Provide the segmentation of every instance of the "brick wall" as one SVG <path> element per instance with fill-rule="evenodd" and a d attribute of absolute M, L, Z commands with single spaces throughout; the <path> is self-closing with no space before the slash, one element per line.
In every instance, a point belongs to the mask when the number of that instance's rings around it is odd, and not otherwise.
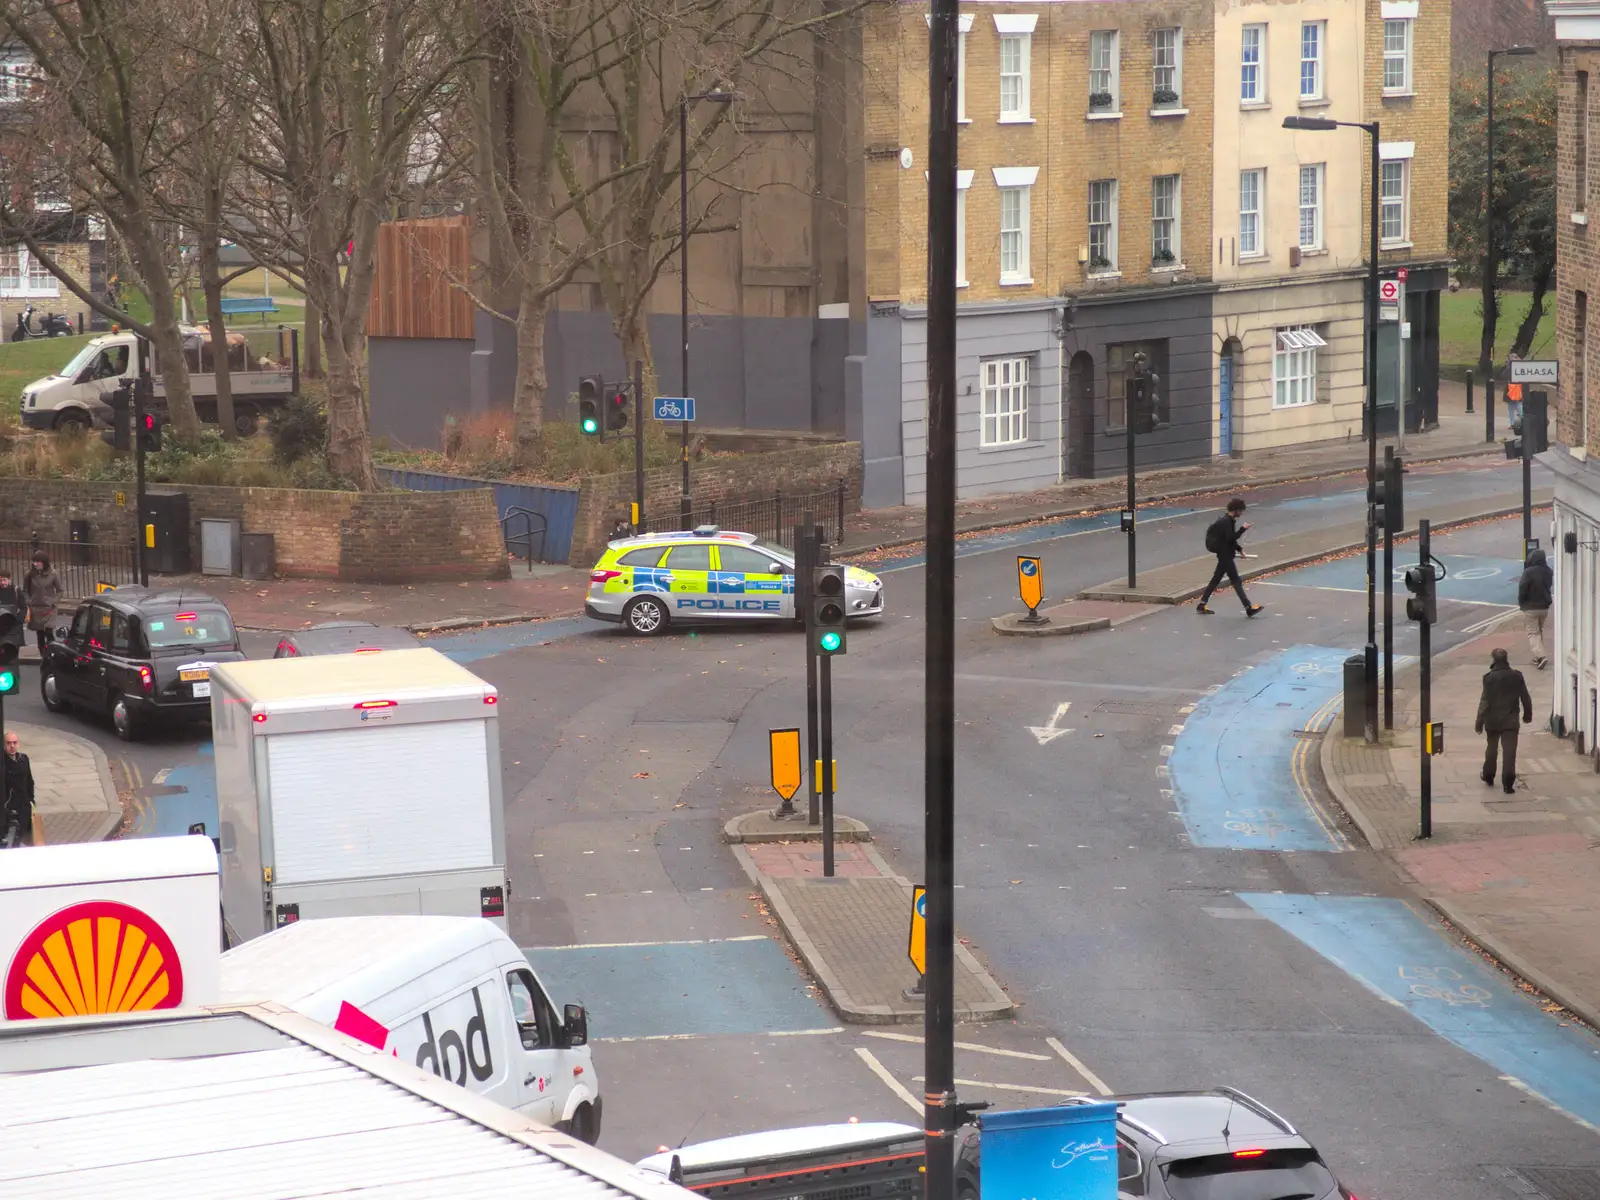
<path fill-rule="evenodd" d="M 18 312 L 31 303 L 36 309 L 33 325 L 37 327 L 43 313 L 53 311 L 66 313 L 76 326 L 78 313 L 83 313 L 86 327 L 91 314 L 87 306 L 63 284 L 54 280 L 59 294 L 50 296 L 0 298 L 0 324 L 4 330 L 3 336 L 9 338 Z M 83 287 L 88 288 L 90 282 L 89 251 L 87 243 L 46 245 L 45 249 L 55 258 L 59 265 Z"/>
<path fill-rule="evenodd" d="M 240 520 L 243 532 L 273 533 L 278 573 L 286 577 L 333 578 L 354 582 L 398 582 L 442 578 L 505 578 L 509 570 L 491 490 L 363 493 L 285 489 L 182 486 L 189 498 L 191 555 L 196 571 L 199 566 L 199 521 L 204 518 Z M 126 485 L 28 479 L 0 479 L 0 537 L 26 539 L 35 534 L 43 541 L 67 542 L 71 519 L 88 520 L 91 542 L 128 544 L 135 535 L 132 488 Z"/>
<path fill-rule="evenodd" d="M 1591 140 L 1598 124 L 1592 118 L 1597 102 L 1595 91 L 1600 85 L 1600 45 L 1566 43 L 1559 48 L 1555 218 L 1559 289 L 1556 306 L 1557 350 L 1562 386 L 1557 390 L 1557 413 L 1552 437 L 1568 446 L 1600 446 L 1600 404 L 1590 403 L 1589 428 L 1582 428 L 1583 415 L 1577 398 L 1580 369 L 1588 389 L 1596 385 L 1589 377 L 1595 357 L 1592 346 L 1587 346 L 1586 363 L 1579 363 L 1580 341 L 1586 345 L 1600 327 L 1593 312 L 1588 316 L 1586 336 L 1580 339 L 1576 321 L 1576 293 L 1586 293 L 1590 307 L 1600 300 L 1600 256 L 1595 252 L 1600 230 L 1573 223 L 1573 212 L 1590 213 L 1596 207 L 1577 191 L 1578 125 L 1579 117 L 1577 71 L 1588 72 Z M 1592 141 L 1588 152 L 1589 196 L 1595 193 L 1593 177 L 1597 160 Z"/>
<path fill-rule="evenodd" d="M 775 491 L 790 494 L 814 493 L 832 489 L 844 479 L 846 512 L 858 511 L 861 491 L 861 448 L 859 443 L 839 443 L 767 454 L 708 460 L 691 464 L 691 485 L 695 507 L 771 497 Z M 581 486 L 569 563 L 578 566 L 590 566 L 603 550 L 614 521 L 627 518 L 635 495 L 635 479 L 631 472 L 588 477 Z M 645 472 L 646 517 L 651 518 L 680 510 L 681 468 L 674 465 Z M 817 519 L 825 522 L 830 514 L 818 512 Z"/>
<path fill-rule="evenodd" d="M 1382 142 L 1413 142 L 1415 148 L 1408 175 L 1410 248 L 1380 251 L 1380 261 L 1388 268 L 1412 263 L 1439 262 L 1448 257 L 1447 231 L 1449 182 L 1448 170 L 1451 10 L 1446 4 L 1422 4 L 1412 30 L 1412 93 L 1404 96 L 1382 94 L 1384 25 L 1380 0 L 1366 0 L 1365 95 L 1366 120 L 1379 120 Z M 1370 162 L 1363 157 L 1362 194 L 1370 187 Z M 1362 244 L 1369 238 L 1368 218 L 1364 206 Z"/>

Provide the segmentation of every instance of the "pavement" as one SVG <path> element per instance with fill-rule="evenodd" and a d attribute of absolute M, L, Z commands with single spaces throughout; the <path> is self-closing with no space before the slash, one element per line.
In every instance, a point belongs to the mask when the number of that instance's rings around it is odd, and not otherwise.
<path fill-rule="evenodd" d="M 35 782 L 35 844 L 54 844 L 105 840 L 114 833 L 122 822 L 122 811 L 105 754 L 88 739 L 53 728 L 8 721 L 7 729 L 18 734 L 21 751 L 29 756 Z"/>
<path fill-rule="evenodd" d="M 1445 723 L 1445 754 L 1434 757 L 1432 769 L 1432 838 L 1419 841 L 1420 803 L 1418 682 L 1415 666 L 1396 672 L 1395 729 L 1376 746 L 1342 736 L 1338 721 L 1321 743 L 1321 766 L 1330 790 L 1370 843 L 1390 860 L 1412 891 L 1475 944 L 1558 1005 L 1600 1029 L 1600 932 L 1594 898 L 1600 890 L 1600 780 L 1594 755 L 1576 753 L 1573 740 L 1554 737 L 1548 727 L 1551 672 L 1532 669 L 1517 613 L 1499 626 L 1434 660 L 1431 717 Z M 1482 783 L 1483 738 L 1472 731 L 1483 676 L 1495 647 L 1508 649 L 1513 665 L 1524 672 L 1534 699 L 1534 723 L 1522 727 L 1515 793 Z"/>

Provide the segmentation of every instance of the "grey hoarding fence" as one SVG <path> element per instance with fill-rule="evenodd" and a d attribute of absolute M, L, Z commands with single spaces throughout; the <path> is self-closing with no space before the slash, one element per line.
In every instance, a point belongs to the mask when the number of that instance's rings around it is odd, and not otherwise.
<path fill-rule="evenodd" d="M 547 562 L 566 562 L 570 554 L 579 497 L 579 489 L 515 483 L 430 472 L 378 467 L 379 480 L 412 491 L 449 491 L 488 487 L 494 491 L 497 511 L 508 537 L 525 529 L 521 513 L 536 514 L 544 518 L 544 534 L 539 550 L 540 559 Z M 507 549 L 520 554 L 527 550 L 524 536 Z M 516 522 L 506 520 L 515 512 L 520 513 Z"/>
<path fill-rule="evenodd" d="M 714 525 L 726 530 L 751 533 L 768 540 L 793 547 L 794 529 L 808 510 L 819 515 L 826 530 L 832 527 L 836 543 L 844 538 L 846 483 L 842 478 L 833 488 L 813 493 L 784 493 L 776 490 L 768 497 L 710 503 L 692 510 L 687 520 L 676 513 L 645 521 L 646 532 L 664 532 Z"/>

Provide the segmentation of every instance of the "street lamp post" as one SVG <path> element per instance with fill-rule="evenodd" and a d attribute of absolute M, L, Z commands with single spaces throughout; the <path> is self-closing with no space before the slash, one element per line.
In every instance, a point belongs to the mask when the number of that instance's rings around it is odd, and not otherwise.
<path fill-rule="evenodd" d="M 680 387 L 682 396 L 689 397 L 689 285 L 688 262 L 688 169 L 687 114 L 690 104 L 701 101 L 728 104 L 735 98 L 732 92 L 712 91 L 684 96 L 680 103 L 680 262 L 681 290 L 681 370 Z M 686 527 L 692 513 L 688 441 L 688 420 L 683 420 L 681 424 L 681 486 L 680 511 Z"/>
<path fill-rule="evenodd" d="M 1380 154 L 1380 123 L 1338 121 L 1326 118 L 1290 116 L 1283 120 L 1284 129 L 1321 132 L 1347 126 L 1364 130 L 1370 137 L 1370 163 L 1368 284 L 1366 302 L 1366 430 L 1368 446 L 1366 544 L 1366 566 L 1367 636 L 1364 651 L 1364 729 L 1366 743 L 1378 742 L 1378 649 L 1376 639 L 1376 526 L 1374 520 L 1377 472 L 1377 351 L 1379 311 Z"/>
<path fill-rule="evenodd" d="M 1479 372 L 1485 383 L 1486 408 L 1492 411 L 1494 386 L 1492 373 L 1498 314 L 1497 299 L 1497 263 L 1493 213 L 1494 191 L 1494 63 L 1498 56 L 1528 56 L 1537 53 L 1534 47 L 1517 45 L 1505 49 L 1489 50 L 1487 56 L 1486 119 L 1486 150 L 1484 252 L 1484 263 L 1481 285 L 1483 323 L 1480 338 Z"/>

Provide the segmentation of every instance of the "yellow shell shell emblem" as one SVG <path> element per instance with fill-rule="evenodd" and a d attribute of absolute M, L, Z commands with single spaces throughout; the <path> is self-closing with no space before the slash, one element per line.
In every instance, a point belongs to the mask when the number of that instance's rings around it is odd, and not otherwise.
<path fill-rule="evenodd" d="M 44 919 L 24 939 L 8 967 L 3 1003 L 7 1020 L 140 1011 L 176 1007 L 183 999 L 182 967 L 172 941 L 164 929 L 146 913 L 129 905 L 110 901 L 90 901 L 68 907 Z"/>

